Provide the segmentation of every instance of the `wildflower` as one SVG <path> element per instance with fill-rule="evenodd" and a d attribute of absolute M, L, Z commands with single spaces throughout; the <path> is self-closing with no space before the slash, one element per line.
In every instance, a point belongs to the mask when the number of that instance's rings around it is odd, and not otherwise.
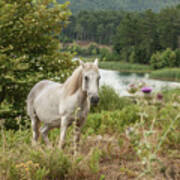
<path fill-rule="evenodd" d="M 29 168 L 25 168 L 26 172 L 30 171 L 29 170 Z"/>
<path fill-rule="evenodd" d="M 135 84 L 130 84 L 128 90 L 128 92 L 132 94 L 136 93 L 138 89 Z"/>
<path fill-rule="evenodd" d="M 158 93 L 156 97 L 157 97 L 157 100 L 162 100 L 163 99 L 163 95 L 160 93 Z"/>
<path fill-rule="evenodd" d="M 142 92 L 147 94 L 151 93 L 152 89 L 151 87 L 143 87 L 141 90 Z"/>

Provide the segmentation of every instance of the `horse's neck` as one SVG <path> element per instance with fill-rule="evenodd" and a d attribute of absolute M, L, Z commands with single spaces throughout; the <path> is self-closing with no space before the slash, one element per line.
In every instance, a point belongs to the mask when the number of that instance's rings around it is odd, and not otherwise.
<path fill-rule="evenodd" d="M 82 70 L 79 66 L 79 68 L 77 68 L 69 78 L 65 81 L 64 86 L 64 90 L 65 96 L 70 96 L 74 94 L 81 88 L 82 88 Z"/>
<path fill-rule="evenodd" d="M 81 110 L 84 111 L 86 109 L 87 110 L 88 109 L 89 111 L 90 105 L 89 100 L 86 92 L 83 92 L 82 89 L 79 89 L 77 92 L 77 102 L 78 108 L 79 106 Z"/>

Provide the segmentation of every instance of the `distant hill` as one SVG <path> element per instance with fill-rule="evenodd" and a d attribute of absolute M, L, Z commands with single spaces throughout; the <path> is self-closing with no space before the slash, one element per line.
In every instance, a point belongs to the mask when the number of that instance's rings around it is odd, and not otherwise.
<path fill-rule="evenodd" d="M 142 11 L 148 9 L 152 9 L 152 10 L 157 12 L 161 9 L 168 6 L 172 6 L 177 4 L 180 3 L 180 0 L 69 0 L 69 1 L 72 2 L 71 3 L 70 8 L 73 13 L 76 13 L 82 10 L 94 11 L 101 10 L 117 10 L 136 11 Z M 56 0 L 60 3 L 63 3 L 67 1 L 68 1 L 68 0 Z"/>

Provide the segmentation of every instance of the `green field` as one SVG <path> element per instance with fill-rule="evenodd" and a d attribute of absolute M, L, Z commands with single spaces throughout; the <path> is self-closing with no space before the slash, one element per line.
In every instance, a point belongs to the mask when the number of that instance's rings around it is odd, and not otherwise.
<path fill-rule="evenodd" d="M 114 70 L 122 72 L 143 72 L 141 73 L 146 72 L 151 72 L 151 70 L 152 70 L 150 66 L 138 64 L 125 63 L 121 62 L 112 62 L 108 61 L 106 62 L 101 62 L 99 63 L 99 67 L 103 69 L 107 69 Z"/>

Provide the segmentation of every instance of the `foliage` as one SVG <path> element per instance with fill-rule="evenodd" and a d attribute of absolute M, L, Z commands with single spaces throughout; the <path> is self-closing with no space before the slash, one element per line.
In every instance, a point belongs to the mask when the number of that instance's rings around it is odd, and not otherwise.
<path fill-rule="evenodd" d="M 87 42 L 92 41 L 101 44 L 113 45 L 113 52 L 107 52 L 107 50 L 102 49 L 101 58 L 102 59 L 110 61 L 115 60 L 120 61 L 124 61 L 134 63 L 146 64 L 150 64 L 150 60 L 152 55 L 158 51 L 162 51 L 168 48 L 175 50 L 179 48 L 179 43 L 180 25 L 179 21 L 180 15 L 180 5 L 175 7 L 168 7 L 161 10 L 160 12 L 156 13 L 149 9 L 145 11 L 141 12 L 115 11 L 97 11 L 93 12 L 83 11 L 72 15 L 69 26 L 63 30 L 62 37 L 67 37 L 76 41 L 78 40 Z M 177 60 L 176 65 L 179 64 Z"/>
<path fill-rule="evenodd" d="M 15 121 L 11 120 L 16 117 L 21 118 L 22 122 L 25 118 L 25 100 L 30 89 L 37 81 L 44 79 L 51 79 L 62 82 L 71 72 L 73 68 L 73 64 L 70 60 L 72 56 L 68 53 L 63 53 L 59 52 L 59 42 L 57 36 L 63 27 L 67 25 L 70 13 L 67 8 L 68 4 L 60 5 L 51 0 L 45 1 L 34 1 L 28 0 L 18 1 L 20 0 L 12 1 L 8 1 L 2 0 L 0 3 L 0 70 L 1 74 L 0 81 L 0 118 L 8 119 L 6 124 L 8 128 L 15 128 Z"/>
<path fill-rule="evenodd" d="M 151 65 L 154 69 L 158 69 L 170 67 L 175 67 L 176 63 L 176 53 L 170 49 L 169 48 L 167 49 L 161 53 L 162 52 L 156 52 L 156 53 L 152 55 L 150 63 L 151 63 Z"/>
<path fill-rule="evenodd" d="M 100 44 L 110 44 L 112 43 L 114 34 L 119 23 L 124 15 L 124 13 L 120 11 L 121 12 L 107 11 L 103 11 L 93 12 L 84 11 L 80 12 L 76 15 L 73 14 L 70 19 L 70 23 L 67 27 L 63 29 L 63 34 L 61 35 L 60 36 L 63 42 L 63 36 L 66 39 L 65 37 L 75 40 L 90 41 L 94 41 Z"/>
<path fill-rule="evenodd" d="M 176 49 L 175 51 L 176 57 L 176 67 L 180 67 L 180 49 Z"/>
<path fill-rule="evenodd" d="M 141 113 L 140 114 L 140 121 L 137 122 L 132 126 L 128 129 L 127 133 L 133 145 L 133 147 L 136 151 L 137 155 L 140 159 L 143 166 L 144 166 L 144 171 L 137 177 L 140 178 L 146 174 L 150 174 L 153 176 L 154 169 L 153 164 L 157 161 L 161 167 L 162 163 L 158 156 L 158 154 L 163 145 L 169 140 L 166 139 L 171 139 L 175 144 L 179 142 L 179 135 L 177 135 L 177 129 L 179 122 L 180 115 L 177 111 L 179 108 L 179 103 L 180 101 L 176 94 L 173 95 L 176 96 L 170 99 L 165 104 L 165 99 L 159 99 L 155 96 L 148 94 L 148 98 L 145 99 L 141 97 L 136 99 L 141 108 L 140 109 Z M 159 138 L 152 140 L 156 136 L 158 132 L 157 127 L 161 127 L 163 130 Z M 172 103 L 176 102 L 176 108 Z M 178 93 L 178 89 L 174 92 Z M 173 128 L 175 131 L 174 133 L 172 130 Z M 167 143 L 171 146 L 173 144 Z M 164 94 L 165 96 L 165 91 Z M 172 91 L 171 94 L 172 96 Z"/>
<path fill-rule="evenodd" d="M 131 102 L 128 98 L 124 97 L 120 97 L 117 93 L 112 87 L 108 86 L 105 86 L 105 85 L 101 87 L 99 92 L 99 96 L 100 100 L 97 106 L 97 107 L 92 108 L 91 112 L 100 112 L 104 110 L 107 111 L 121 110 L 121 109 L 130 104 L 131 104 Z"/>
<path fill-rule="evenodd" d="M 120 112 L 119 110 L 115 110 L 111 112 L 107 111 L 103 111 L 100 113 L 91 114 L 88 118 L 84 128 L 83 131 L 87 133 L 89 135 L 96 133 L 99 134 L 110 133 L 110 134 L 114 132 L 121 133 L 127 125 L 129 125 L 139 120 L 139 114 L 138 116 L 139 111 L 139 107 L 135 105 L 126 105 Z"/>
<path fill-rule="evenodd" d="M 68 52 L 74 53 L 79 56 L 90 56 L 99 55 L 100 48 L 95 44 L 91 44 L 87 47 L 82 47 L 79 45 L 75 43 L 73 43 L 69 45 L 68 44 L 64 46 L 61 50 L 61 51 L 65 52 L 69 51 Z"/>

